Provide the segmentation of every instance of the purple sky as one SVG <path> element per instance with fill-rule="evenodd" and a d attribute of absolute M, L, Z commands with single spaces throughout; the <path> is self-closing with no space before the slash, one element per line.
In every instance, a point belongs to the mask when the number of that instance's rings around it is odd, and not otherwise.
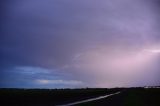
<path fill-rule="evenodd" d="M 0 15 L 1 13 L 0 23 L 1 27 L 0 34 L 0 88 L 8 87 L 31 88 L 60 88 L 67 87 L 71 88 L 80 87 L 119 87 L 142 86 L 156 86 L 160 85 L 160 68 L 159 64 L 160 60 L 160 28 L 159 24 L 160 20 L 159 10 L 160 2 L 157 0 L 3 0 L 5 1 L 0 1 L 1 7 Z"/>

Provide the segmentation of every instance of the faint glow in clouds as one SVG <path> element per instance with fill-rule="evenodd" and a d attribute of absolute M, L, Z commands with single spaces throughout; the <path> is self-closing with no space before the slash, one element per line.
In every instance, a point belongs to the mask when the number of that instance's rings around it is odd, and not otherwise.
<path fill-rule="evenodd" d="M 89 51 L 78 57 L 77 61 L 81 61 L 81 67 L 83 67 L 83 69 L 89 70 L 91 74 L 91 77 L 92 75 L 96 80 L 97 81 L 104 83 L 99 86 L 103 86 L 106 87 L 111 86 L 118 86 L 122 85 L 118 83 L 129 84 L 130 84 L 130 81 L 134 81 L 136 78 L 136 80 L 139 78 L 146 77 L 146 74 L 148 74 L 151 72 L 147 72 L 150 66 L 151 68 L 157 56 L 160 52 L 160 49 L 139 49 L 135 50 L 129 49 L 117 49 L 116 51 L 114 50 L 105 49 L 103 46 L 101 49 L 97 49 Z M 107 85 L 111 82 L 114 82 L 113 85 Z"/>
<path fill-rule="evenodd" d="M 160 53 L 160 49 L 146 49 L 145 51 L 153 53 Z"/>

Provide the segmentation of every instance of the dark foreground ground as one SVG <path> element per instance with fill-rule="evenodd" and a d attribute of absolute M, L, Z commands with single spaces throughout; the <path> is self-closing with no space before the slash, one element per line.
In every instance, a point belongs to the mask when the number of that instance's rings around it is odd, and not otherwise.
<path fill-rule="evenodd" d="M 77 105 L 80 106 L 160 106 L 160 89 L 158 88 L 147 88 L 149 89 L 141 88 L 116 88 L 112 89 L 51 89 L 53 90 L 45 89 L 0 89 L 0 106 L 52 106 L 64 104 L 87 99 L 105 95 L 107 94 L 111 94 L 116 92 L 121 91 L 121 93 L 110 97 L 99 100 L 81 104 Z"/>

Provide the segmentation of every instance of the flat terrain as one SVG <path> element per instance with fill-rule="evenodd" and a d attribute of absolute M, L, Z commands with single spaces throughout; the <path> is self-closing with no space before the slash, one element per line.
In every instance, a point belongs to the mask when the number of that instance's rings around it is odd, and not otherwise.
<path fill-rule="evenodd" d="M 96 101 L 86 103 L 78 105 L 81 106 L 160 106 L 160 89 L 152 88 L 147 89 L 141 88 L 137 88 L 133 89 L 133 88 L 131 89 L 127 89 L 121 92 L 120 94 L 112 96 L 108 98 L 106 98 Z"/>
<path fill-rule="evenodd" d="M 14 106 L 49 106 L 62 105 L 74 102 L 81 101 L 96 97 L 103 96 L 115 93 L 120 91 L 121 93 L 105 98 L 100 99 L 95 101 L 92 101 L 85 103 L 78 104 L 77 106 L 160 106 L 160 89 L 158 88 L 124 88 L 104 89 L 98 89 L 100 88 L 95 89 L 91 88 L 93 89 L 0 89 L 0 97 L 1 99 L 0 106 L 9 106 L 7 105 Z"/>

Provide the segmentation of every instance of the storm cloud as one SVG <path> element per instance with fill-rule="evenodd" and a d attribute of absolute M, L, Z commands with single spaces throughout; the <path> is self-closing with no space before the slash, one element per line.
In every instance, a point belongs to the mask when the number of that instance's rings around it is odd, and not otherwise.
<path fill-rule="evenodd" d="M 160 51 L 160 38 L 159 36 L 160 32 L 158 6 L 159 6 L 158 1 L 154 0 L 76 0 L 44 0 L 15 0 L 13 1 L 7 0 L 0 3 L 4 5 L 2 6 L 1 13 L 0 49 L 0 87 L 49 87 L 53 88 L 58 87 L 106 87 L 129 86 L 135 86 L 158 85 L 160 84 L 160 80 L 158 77 L 160 74 L 158 62 L 160 53 L 155 51 Z M 35 81 L 43 81 L 48 83 L 40 85 Z"/>

